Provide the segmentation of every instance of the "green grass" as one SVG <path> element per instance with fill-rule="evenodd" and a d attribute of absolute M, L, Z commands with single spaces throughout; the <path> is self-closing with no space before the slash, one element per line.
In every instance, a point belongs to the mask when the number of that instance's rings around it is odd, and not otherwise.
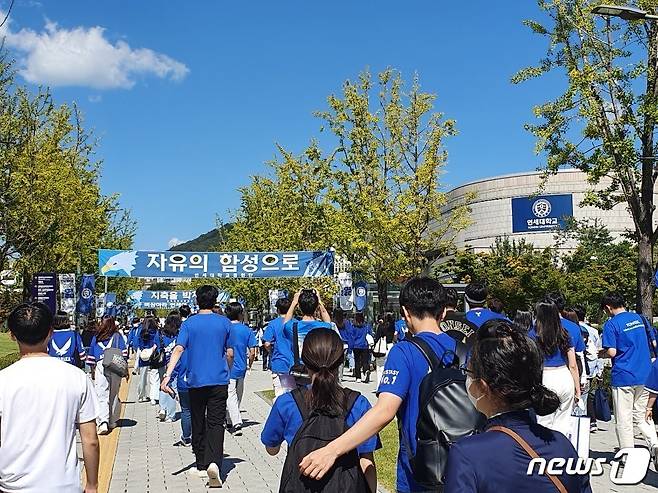
<path fill-rule="evenodd" d="M 394 420 L 380 432 L 380 439 L 382 444 L 382 448 L 375 452 L 375 458 L 379 485 L 388 491 L 392 492 L 396 491 L 396 479 L 397 457 L 399 447 L 399 443 L 397 421 Z M 265 400 L 271 404 L 274 398 L 274 391 L 271 389 L 255 392 Z"/>
<path fill-rule="evenodd" d="M 18 348 L 15 342 L 11 340 L 9 333 L 0 333 L 0 358 L 8 354 L 13 353 L 18 351 Z"/>
<path fill-rule="evenodd" d="M 378 483 L 388 491 L 392 492 L 396 491 L 396 479 L 397 457 L 399 446 L 399 442 L 397 421 L 393 419 L 380 433 L 380 439 L 382 443 L 382 448 L 375 452 L 375 460 L 377 468 Z"/>

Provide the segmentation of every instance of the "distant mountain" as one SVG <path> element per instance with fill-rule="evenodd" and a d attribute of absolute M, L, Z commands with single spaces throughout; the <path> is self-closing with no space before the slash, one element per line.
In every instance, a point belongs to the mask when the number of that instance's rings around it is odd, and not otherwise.
<path fill-rule="evenodd" d="M 222 235 L 229 231 L 232 226 L 231 224 L 225 224 L 219 229 L 216 228 L 191 240 L 185 242 L 171 248 L 170 251 L 195 251 L 199 252 L 206 251 L 216 251 L 219 244 L 220 244 Z"/>

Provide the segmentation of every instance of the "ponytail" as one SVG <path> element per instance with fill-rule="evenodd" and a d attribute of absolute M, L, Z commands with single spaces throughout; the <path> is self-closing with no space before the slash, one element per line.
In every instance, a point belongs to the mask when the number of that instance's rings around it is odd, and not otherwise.
<path fill-rule="evenodd" d="M 538 416 L 545 416 L 551 414 L 557 410 L 560 404 L 560 400 L 556 393 L 546 387 L 542 383 L 533 388 L 530 392 L 530 405 L 535 411 Z"/>
<path fill-rule="evenodd" d="M 313 373 L 311 389 L 306 394 L 306 404 L 311 411 L 320 410 L 330 414 L 339 414 L 345 411 L 344 393 L 339 382 L 339 368 L 344 363 L 343 342 L 335 331 L 325 328 L 318 328 L 309 332 L 305 338 L 301 358 L 308 369 Z"/>

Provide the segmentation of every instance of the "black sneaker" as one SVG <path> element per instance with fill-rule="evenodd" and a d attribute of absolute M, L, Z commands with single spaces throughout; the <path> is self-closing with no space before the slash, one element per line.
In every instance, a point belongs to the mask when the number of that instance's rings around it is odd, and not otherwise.
<path fill-rule="evenodd" d="M 235 436 L 242 436 L 242 425 L 240 424 L 233 426 L 231 433 Z"/>

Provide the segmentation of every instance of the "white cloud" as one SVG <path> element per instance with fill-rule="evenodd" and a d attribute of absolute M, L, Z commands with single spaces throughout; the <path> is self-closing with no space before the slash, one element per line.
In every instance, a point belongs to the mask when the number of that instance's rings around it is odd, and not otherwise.
<path fill-rule="evenodd" d="M 168 56 L 146 48 L 131 48 L 127 42 L 121 40 L 113 43 L 105 37 L 105 29 L 99 26 L 67 29 L 49 21 L 41 32 L 26 28 L 15 31 L 8 22 L 0 31 L 0 35 L 6 36 L 6 45 L 24 56 L 20 60 L 20 73 L 29 82 L 47 84 L 53 86 L 82 86 L 100 89 L 130 88 L 134 86 L 138 77 L 152 75 L 159 78 L 180 81 L 188 74 L 189 70 L 186 65 Z"/>
<path fill-rule="evenodd" d="M 182 241 L 175 237 L 174 237 L 169 240 L 168 245 L 169 248 L 172 248 L 182 243 Z"/>
<path fill-rule="evenodd" d="M 102 95 L 98 94 L 93 94 L 95 95 L 89 95 L 88 97 L 88 101 L 92 103 L 99 103 L 103 100 Z"/>

